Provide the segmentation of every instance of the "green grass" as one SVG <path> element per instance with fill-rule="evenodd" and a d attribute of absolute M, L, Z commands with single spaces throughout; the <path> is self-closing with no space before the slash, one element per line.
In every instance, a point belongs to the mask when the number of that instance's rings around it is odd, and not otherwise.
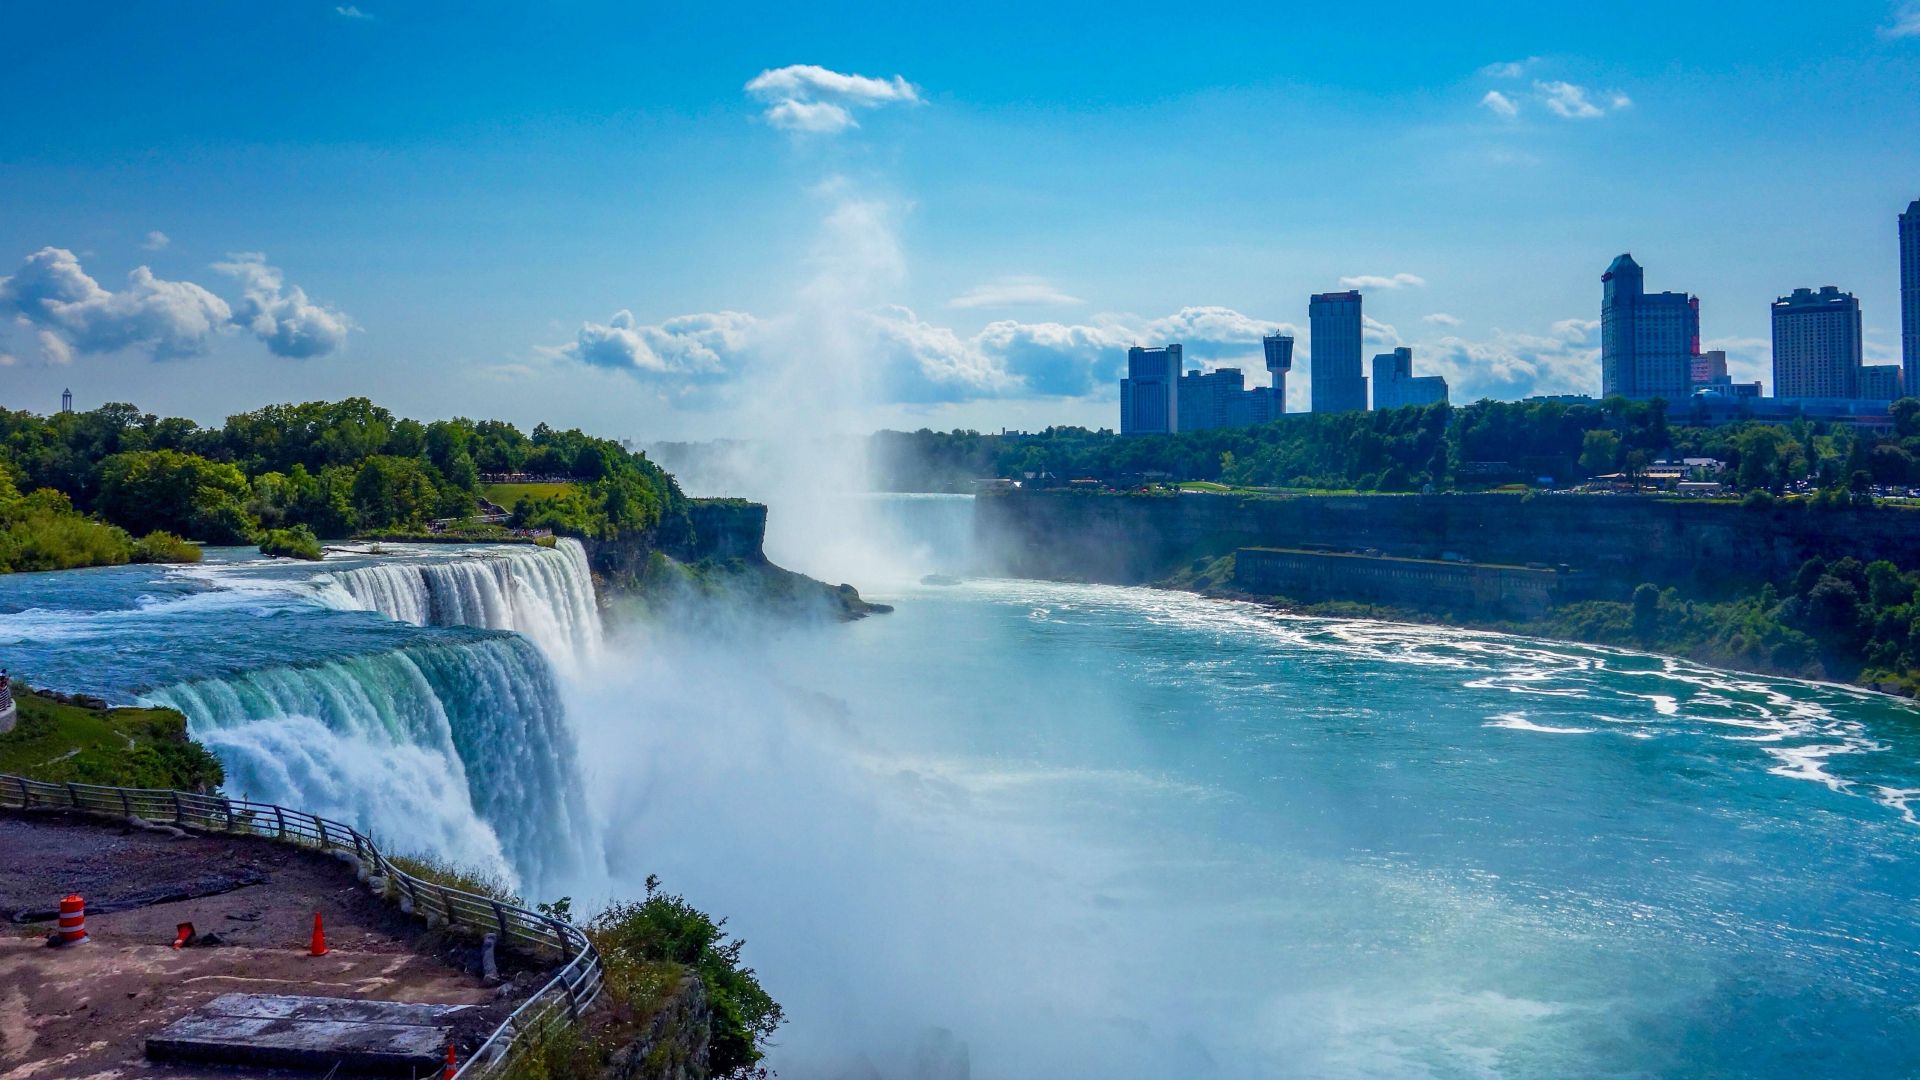
<path fill-rule="evenodd" d="M 14 730 L 0 736 L 0 771 L 45 781 L 193 790 L 215 787 L 224 779 L 221 765 L 208 750 L 187 738 L 185 717 L 173 710 L 138 708 L 96 709 L 57 702 L 17 687 L 18 723 Z"/>
<path fill-rule="evenodd" d="M 503 507 L 510 512 L 514 510 L 518 501 L 523 498 L 541 498 L 559 496 L 577 485 L 569 483 L 530 483 L 526 484 L 504 484 L 482 485 L 480 489 L 481 496 Z"/>
<path fill-rule="evenodd" d="M 461 866 L 433 854 L 415 854 L 411 855 L 387 855 L 388 861 L 404 872 L 423 881 L 517 905 L 523 904 L 521 898 L 513 892 L 504 879 Z"/>

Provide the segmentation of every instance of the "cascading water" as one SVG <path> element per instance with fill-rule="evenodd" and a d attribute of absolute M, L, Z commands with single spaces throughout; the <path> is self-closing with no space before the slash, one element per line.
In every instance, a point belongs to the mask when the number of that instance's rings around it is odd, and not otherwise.
<path fill-rule="evenodd" d="M 576 783 L 577 754 L 552 670 L 532 644 L 518 636 L 490 635 L 467 641 L 411 646 L 399 650 L 333 659 L 312 666 L 263 668 L 228 676 L 187 681 L 147 692 L 146 700 L 179 709 L 189 717 L 194 734 L 218 754 L 228 769 L 228 790 L 365 824 L 403 849 L 424 850 L 519 881 L 531 889 L 580 878 L 595 829 Z"/>
<path fill-rule="evenodd" d="M 467 626 L 518 632 L 532 639 L 553 662 L 570 669 L 598 654 L 602 629 L 584 549 L 576 539 L 560 538 L 552 549 L 536 546 L 491 548 L 482 553 L 465 552 L 446 560 L 421 558 L 390 561 L 330 573 L 340 592 L 323 594 L 342 606 L 374 611 L 414 625 Z"/>

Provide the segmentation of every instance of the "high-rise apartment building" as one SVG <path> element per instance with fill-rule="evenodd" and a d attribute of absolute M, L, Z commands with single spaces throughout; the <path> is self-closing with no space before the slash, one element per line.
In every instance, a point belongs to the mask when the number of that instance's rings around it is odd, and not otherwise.
<path fill-rule="evenodd" d="M 1776 398 L 1853 398 L 1859 396 L 1859 376 L 1862 363 L 1862 328 L 1860 307 L 1855 296 L 1828 285 L 1816 292 L 1802 287 L 1772 304 L 1773 392 Z"/>
<path fill-rule="evenodd" d="M 1310 366 L 1311 378 L 1310 395 L 1312 412 L 1364 411 L 1367 407 L 1367 388 L 1362 366 L 1363 331 L 1361 294 L 1357 291 L 1312 295 L 1309 307 L 1311 343 Z"/>
<path fill-rule="evenodd" d="M 1178 430 L 1178 396 L 1180 375 L 1183 369 L 1183 347 L 1178 343 L 1161 348 L 1131 347 L 1128 353 L 1128 377 L 1121 382 L 1121 433 L 1128 434 L 1173 433 Z"/>
<path fill-rule="evenodd" d="M 1628 253 L 1617 257 L 1603 275 L 1602 336 L 1602 395 L 1643 399 L 1661 398 L 1676 404 L 1690 396 L 1694 357 L 1699 354 L 1699 308 L 1697 298 L 1684 293 L 1667 292 L 1650 294 L 1645 291 L 1643 270 Z"/>
<path fill-rule="evenodd" d="M 1899 218 L 1901 287 L 1903 391 L 1910 394 L 1920 394 L 1920 200 L 1914 200 Z"/>
<path fill-rule="evenodd" d="M 1690 380 L 1695 388 L 1705 385 L 1716 385 L 1722 380 L 1730 379 L 1725 350 L 1708 350 L 1700 353 L 1692 359 Z"/>
<path fill-rule="evenodd" d="M 1901 365 L 1863 365 L 1859 370 L 1856 392 L 1857 399 L 1890 402 L 1902 397 L 1903 375 Z"/>
<path fill-rule="evenodd" d="M 1415 377 L 1412 372 L 1412 349 L 1403 347 L 1392 352 L 1376 355 L 1372 360 L 1372 385 L 1373 407 L 1376 411 L 1416 405 L 1427 405 L 1448 401 L 1448 389 L 1445 378 L 1435 375 Z"/>
<path fill-rule="evenodd" d="M 1264 387 L 1246 388 L 1241 368 L 1223 367 L 1210 372 L 1189 371 L 1179 379 L 1177 429 L 1182 432 L 1222 428 L 1246 427 L 1268 422 L 1278 415 L 1273 391 Z"/>
<path fill-rule="evenodd" d="M 1264 335 L 1262 339 L 1266 370 L 1270 373 L 1272 395 L 1274 399 L 1273 410 L 1275 417 L 1284 414 L 1286 407 L 1285 377 L 1291 370 L 1294 338 L 1287 334 Z"/>

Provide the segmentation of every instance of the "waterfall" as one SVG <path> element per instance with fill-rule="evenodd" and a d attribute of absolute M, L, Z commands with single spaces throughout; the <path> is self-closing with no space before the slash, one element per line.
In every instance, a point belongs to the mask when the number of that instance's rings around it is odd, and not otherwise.
<path fill-rule="evenodd" d="M 573 538 L 560 538 L 552 549 L 533 545 L 490 548 L 483 554 L 462 553 L 447 559 L 410 559 L 333 572 L 328 575 L 351 606 L 417 625 L 461 625 L 518 632 L 533 640 L 550 659 L 570 670 L 596 656 L 602 641 L 602 629 L 584 548 Z M 338 603 L 343 598 L 330 592 L 326 595 Z"/>
<path fill-rule="evenodd" d="M 188 681 L 148 691 L 144 700 L 178 709 L 188 716 L 194 736 L 214 750 L 228 769 L 227 792 L 284 804 L 369 827 L 396 851 L 424 850 L 516 880 L 531 896 L 599 869 L 584 864 L 601 847 L 578 782 L 577 754 L 550 664 L 527 638 L 491 633 L 300 666 L 269 667 L 224 677 Z M 521 580 L 483 569 L 466 580 Z"/>

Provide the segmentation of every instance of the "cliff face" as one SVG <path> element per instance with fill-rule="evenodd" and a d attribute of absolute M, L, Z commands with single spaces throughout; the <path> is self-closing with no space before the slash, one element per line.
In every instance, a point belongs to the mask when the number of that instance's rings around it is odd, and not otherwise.
<path fill-rule="evenodd" d="M 609 593 L 641 596 L 685 612 L 698 601 L 715 601 L 736 607 L 746 605 L 784 616 L 855 619 L 892 610 L 886 605 L 865 602 L 851 584 L 833 586 L 771 564 L 763 550 L 769 507 L 737 499 L 694 499 L 689 510 L 690 528 L 666 537 L 656 532 L 632 533 L 610 541 L 583 539 L 590 568 Z"/>
<path fill-rule="evenodd" d="M 693 500 L 689 509 L 690 528 L 665 535 L 657 530 L 629 533 L 612 540 L 581 539 L 592 571 L 616 591 L 640 588 L 656 551 L 688 565 L 702 561 L 764 563 L 764 541 L 768 510 L 765 505 L 730 499 Z"/>
<path fill-rule="evenodd" d="M 1597 578 L 1632 584 L 1648 581 L 1714 591 L 1784 579 L 1809 557 L 1886 559 L 1903 568 L 1920 567 L 1920 515 L 1899 509 L 1812 511 L 1797 509 L 1750 510 L 1737 505 L 1630 497 L 1543 496 L 1528 500 L 1506 495 L 1242 497 L 1229 495 L 1131 496 L 1016 491 L 979 497 L 974 525 L 981 548 L 1002 572 L 1020 576 L 1133 584 L 1160 580 L 1196 558 L 1220 556 L 1241 547 L 1326 545 L 1338 550 L 1377 548 L 1388 554 L 1433 559 L 1451 552 L 1484 563 L 1565 565 Z"/>

